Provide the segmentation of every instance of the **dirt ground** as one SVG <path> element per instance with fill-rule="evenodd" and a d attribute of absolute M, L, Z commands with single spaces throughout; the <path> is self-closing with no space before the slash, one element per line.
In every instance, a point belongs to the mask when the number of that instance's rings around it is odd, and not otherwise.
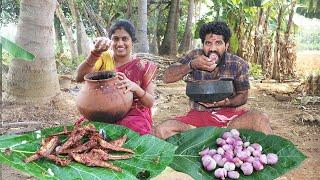
<path fill-rule="evenodd" d="M 281 136 L 293 142 L 297 147 L 301 151 L 308 157 L 298 168 L 290 171 L 278 179 L 291 179 L 295 180 L 306 179 L 319 179 L 320 171 L 320 138 L 320 118 L 320 102 L 312 103 L 300 103 L 302 96 L 294 90 L 300 84 L 296 82 L 282 83 L 275 83 L 266 81 L 252 81 L 249 100 L 246 106 L 265 112 L 269 116 L 274 134 Z M 31 106 L 22 106 L 3 102 L 2 115 L 2 125 L 0 128 L 0 134 L 6 134 L 21 133 L 47 127 L 56 126 L 73 123 L 80 115 L 76 109 L 75 100 L 77 91 L 82 85 L 72 83 L 69 89 L 61 92 L 61 94 L 50 103 L 46 104 Z M 184 114 L 188 109 L 188 100 L 185 94 L 185 83 L 181 81 L 173 84 L 164 84 L 158 80 L 156 89 L 157 97 L 157 103 L 153 110 L 154 126 L 173 116 Z M 34 178 L 13 169 L 2 164 L 0 175 L 3 179 L 32 179 Z M 298 53 L 298 60 L 297 64 L 306 64 L 301 61 L 305 61 L 307 56 L 314 65 L 309 67 L 318 66 L 320 69 L 320 54 L 314 54 L 307 53 L 304 55 Z M 186 176 L 176 173 L 169 172 L 170 176 L 163 176 L 163 179 L 186 179 Z M 301 73 L 304 73 L 303 68 L 300 67 Z"/>

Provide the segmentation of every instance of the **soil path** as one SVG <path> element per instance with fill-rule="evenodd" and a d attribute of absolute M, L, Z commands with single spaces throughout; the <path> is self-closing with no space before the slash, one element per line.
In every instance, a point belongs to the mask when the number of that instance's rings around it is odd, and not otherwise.
<path fill-rule="evenodd" d="M 294 99 L 288 95 L 296 85 L 294 83 L 288 84 L 264 83 L 252 83 L 249 100 L 247 106 L 264 112 L 268 114 L 270 118 L 272 128 L 275 134 L 290 140 L 308 157 L 299 168 L 292 171 L 284 175 L 279 179 L 294 179 L 298 180 L 306 178 L 309 179 L 318 179 L 320 168 L 319 154 L 320 134 L 319 123 L 303 122 L 300 120 L 303 113 L 305 113 L 306 107 L 311 112 L 319 114 L 320 105 L 316 105 L 302 106 L 298 104 L 294 104 Z M 18 106 L 11 104 L 4 104 L 3 115 L 4 124 L 21 121 L 38 122 L 35 124 L 31 124 L 25 127 L 15 127 L 5 126 L 1 128 L 2 133 L 14 133 L 27 130 L 33 130 L 53 126 L 72 123 L 80 116 L 75 109 L 75 93 L 63 92 L 61 96 L 48 105 L 43 106 Z M 154 110 L 154 126 L 173 116 L 184 114 L 188 109 L 188 99 L 185 93 L 185 82 L 179 82 L 171 84 L 163 84 L 159 83 L 157 87 L 157 104 Z M 10 167 L 2 166 L 2 179 L 26 179 L 33 178 L 20 172 L 11 169 Z M 174 179 L 185 179 L 186 176 L 176 172 L 170 171 L 159 179 L 173 178 Z"/>

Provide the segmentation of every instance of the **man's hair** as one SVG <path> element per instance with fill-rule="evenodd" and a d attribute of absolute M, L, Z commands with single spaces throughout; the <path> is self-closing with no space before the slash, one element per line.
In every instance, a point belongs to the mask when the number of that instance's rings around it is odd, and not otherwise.
<path fill-rule="evenodd" d="M 207 34 L 211 34 L 222 35 L 225 42 L 226 43 L 228 43 L 231 36 L 231 32 L 228 26 L 225 22 L 221 21 L 216 21 L 208 23 L 202 25 L 200 28 L 199 35 L 201 39 L 203 45 L 205 38 L 205 37 Z"/>
<path fill-rule="evenodd" d="M 117 21 L 110 27 L 108 34 L 109 38 L 111 39 L 112 34 L 114 34 L 116 30 L 120 29 L 124 29 L 130 36 L 133 42 L 137 41 L 136 40 L 136 30 L 134 26 L 131 22 L 127 20 L 122 19 Z"/>

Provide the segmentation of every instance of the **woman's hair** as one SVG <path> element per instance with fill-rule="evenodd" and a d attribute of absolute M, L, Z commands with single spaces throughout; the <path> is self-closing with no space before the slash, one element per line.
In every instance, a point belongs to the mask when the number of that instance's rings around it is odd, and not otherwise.
<path fill-rule="evenodd" d="M 135 42 L 137 40 L 136 37 L 136 30 L 134 26 L 131 22 L 127 20 L 122 19 L 117 21 L 110 27 L 108 34 L 109 38 L 111 39 L 112 34 L 114 34 L 116 30 L 120 29 L 124 29 L 130 36 L 133 42 Z"/>
<path fill-rule="evenodd" d="M 208 23 L 202 25 L 200 28 L 199 35 L 201 39 L 202 43 L 204 43 L 205 37 L 207 34 L 211 34 L 222 35 L 225 42 L 226 43 L 228 43 L 231 36 L 231 32 L 228 26 L 225 22 L 221 21 L 216 21 Z"/>

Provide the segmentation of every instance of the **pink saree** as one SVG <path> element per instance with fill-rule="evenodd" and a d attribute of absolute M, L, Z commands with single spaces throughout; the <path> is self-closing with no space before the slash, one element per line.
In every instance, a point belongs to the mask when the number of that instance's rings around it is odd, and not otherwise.
<path fill-rule="evenodd" d="M 150 134 L 152 130 L 152 118 L 151 109 L 144 106 L 143 105 L 138 98 L 134 96 L 134 99 L 132 107 L 123 119 L 115 123 L 117 124 L 125 126 L 137 132 L 141 135 Z M 124 73 L 127 77 L 129 79 L 139 85 L 143 89 L 145 90 L 155 76 L 156 72 L 156 65 L 149 61 L 143 59 L 135 58 L 131 61 L 121 66 L 116 68 L 116 71 Z"/>

